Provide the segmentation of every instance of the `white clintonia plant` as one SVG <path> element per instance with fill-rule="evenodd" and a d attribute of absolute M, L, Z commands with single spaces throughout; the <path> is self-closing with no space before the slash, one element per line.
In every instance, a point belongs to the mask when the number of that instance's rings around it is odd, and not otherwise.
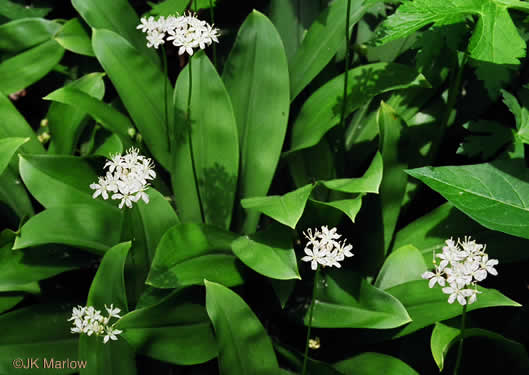
<path fill-rule="evenodd" d="M 494 266 L 498 264 L 498 260 L 494 259 L 489 259 L 485 251 L 486 246 L 478 244 L 466 236 L 462 242 L 458 237 L 457 243 L 452 239 L 446 240 L 442 253 L 435 255 L 433 261 L 435 268 L 433 273 L 429 271 L 422 274 L 422 279 L 429 279 L 429 287 L 433 288 L 436 283 L 443 287 L 442 292 L 449 295 L 448 301 L 451 305 L 456 299 L 462 305 L 471 304 L 475 302 L 478 294 L 477 283 L 484 280 L 488 274 L 497 275 L 498 273 Z M 439 265 L 436 258 L 440 259 Z"/>
<path fill-rule="evenodd" d="M 341 235 L 337 233 L 337 229 L 335 228 L 328 229 L 328 226 L 322 226 L 321 229 L 315 229 L 314 232 L 310 229 L 303 233 L 308 242 L 304 250 L 307 255 L 300 259 L 307 262 L 311 262 L 311 269 L 316 271 L 318 264 L 329 267 L 334 266 L 340 269 L 341 265 L 340 262 L 344 260 L 347 257 L 351 257 L 355 254 L 351 253 L 352 245 L 346 243 L 345 239 L 341 242 L 336 240 L 341 239 Z"/>
<path fill-rule="evenodd" d="M 195 48 L 205 49 L 205 47 L 211 45 L 213 41 L 218 43 L 219 30 L 210 25 L 206 22 L 197 18 L 195 14 L 188 13 L 181 16 L 170 16 L 166 17 L 162 16 L 157 19 L 151 16 L 148 18 L 141 18 L 141 24 L 136 27 L 147 34 L 147 47 L 153 47 L 157 49 L 159 45 L 163 44 L 167 41 L 172 41 L 173 45 L 179 48 L 179 56 L 185 52 L 192 56 Z"/>
<path fill-rule="evenodd" d="M 94 190 L 93 197 L 94 199 L 101 195 L 105 200 L 109 198 L 109 193 L 113 193 L 111 199 L 121 200 L 119 207 L 121 209 L 125 205 L 131 209 L 133 203 L 142 199 L 145 203 L 149 203 L 149 197 L 146 191 L 149 186 L 148 181 L 154 179 L 156 176 L 151 159 L 138 154 L 138 150 L 134 148 L 130 148 L 125 155 L 116 154 L 105 164 L 104 168 L 109 167 L 105 177 L 99 177 L 97 183 L 91 183 L 90 188 Z"/>
<path fill-rule="evenodd" d="M 67 321 L 73 321 L 73 326 L 71 329 L 71 333 L 85 334 L 89 336 L 94 335 L 99 336 L 103 336 L 103 343 L 106 343 L 110 340 L 117 340 L 117 335 L 121 334 L 122 331 L 114 328 L 114 324 L 110 325 L 109 323 L 112 318 L 120 319 L 119 313 L 121 309 L 115 308 L 111 303 L 110 307 L 105 306 L 108 316 L 105 317 L 101 315 L 101 311 L 97 310 L 91 306 L 87 307 L 79 306 L 73 308 L 72 315 Z"/>

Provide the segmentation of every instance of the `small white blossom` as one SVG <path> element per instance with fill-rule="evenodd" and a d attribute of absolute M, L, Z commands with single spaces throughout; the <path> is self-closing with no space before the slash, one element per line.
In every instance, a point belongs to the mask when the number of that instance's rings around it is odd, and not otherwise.
<path fill-rule="evenodd" d="M 166 41 L 171 41 L 174 46 L 179 47 L 179 55 L 186 53 L 192 57 L 195 48 L 204 49 L 214 42 L 218 43 L 219 30 L 210 25 L 206 22 L 198 19 L 195 14 L 189 12 L 181 16 L 176 16 L 160 17 L 157 21 L 152 17 L 140 19 L 141 23 L 136 28 L 147 34 L 147 46 L 157 48 Z"/>
<path fill-rule="evenodd" d="M 355 254 L 351 253 L 352 245 L 346 243 L 346 239 L 341 242 L 335 241 L 341 237 L 341 235 L 337 233 L 337 228 L 332 228 L 330 229 L 326 226 L 322 226 L 321 229 L 317 229 L 313 230 L 309 228 L 303 235 L 308 241 L 304 250 L 307 255 L 301 258 L 302 261 L 311 262 L 311 266 L 312 270 L 317 270 L 318 263 L 323 266 L 340 268 L 341 266 L 340 262 L 344 260 L 347 257 L 351 257 Z"/>
<path fill-rule="evenodd" d="M 111 318 L 121 318 L 118 314 L 121 310 L 118 308 L 114 308 L 112 303 L 109 308 L 105 305 L 108 315 L 107 317 L 102 316 L 100 311 L 91 306 L 87 307 L 78 306 L 73 308 L 72 315 L 68 320 L 69 321 L 74 320 L 73 326 L 71 329 L 71 333 L 76 334 L 85 334 L 88 336 L 104 336 L 103 342 L 106 343 L 110 340 L 118 340 L 117 336 L 123 331 L 114 328 L 114 324 L 110 325 L 109 324 Z"/>
<path fill-rule="evenodd" d="M 449 295 L 448 301 L 451 305 L 456 300 L 462 305 L 471 304 L 475 302 L 479 293 L 477 289 L 477 282 L 483 281 L 488 274 L 497 275 L 498 273 L 494 267 L 499 262 L 495 259 L 489 259 L 485 251 L 486 246 L 478 243 L 466 236 L 463 241 L 458 239 L 457 243 L 450 239 L 446 241 L 441 254 L 434 255 L 434 263 L 435 267 L 434 272 L 428 271 L 422 274 L 422 279 L 429 279 L 429 288 L 434 287 L 436 283 L 443 287 L 442 292 Z M 438 266 L 437 264 L 436 257 L 442 260 Z"/>
<path fill-rule="evenodd" d="M 105 177 L 98 177 L 98 183 L 90 184 L 90 188 L 96 190 L 93 194 L 93 198 L 97 198 L 100 194 L 106 200 L 109 196 L 108 192 L 112 192 L 111 199 L 116 200 L 121 200 L 119 206 L 120 210 L 124 206 L 131 208 L 133 204 L 141 199 L 146 203 L 149 203 L 149 197 L 146 192 L 149 186 L 148 181 L 153 180 L 156 176 L 153 163 L 150 159 L 140 155 L 138 150 L 134 148 L 130 148 L 125 155 L 116 154 L 103 166 L 108 169 Z"/>

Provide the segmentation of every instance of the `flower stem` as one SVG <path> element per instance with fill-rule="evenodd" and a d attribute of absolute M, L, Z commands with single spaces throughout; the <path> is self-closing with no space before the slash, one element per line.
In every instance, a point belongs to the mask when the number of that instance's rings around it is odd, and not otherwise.
<path fill-rule="evenodd" d="M 209 0 L 210 14 L 211 21 L 212 27 L 214 24 L 214 10 L 212 2 L 212 0 Z M 214 43 L 213 46 L 213 61 L 215 68 L 217 68 L 217 64 L 216 47 Z"/>
<path fill-rule="evenodd" d="M 454 375 L 458 375 L 460 369 L 463 351 L 464 332 L 465 328 L 466 319 L 467 305 L 464 305 L 463 308 L 462 319 L 460 333 L 460 337 L 457 356 L 456 363 L 454 371 Z"/>
<path fill-rule="evenodd" d="M 186 122 L 188 129 L 189 143 L 190 149 L 190 153 L 193 175 L 195 183 L 197 197 L 199 205 L 201 217 L 202 222 L 204 222 L 204 213 L 200 195 L 199 186 L 199 182 L 197 176 L 194 155 L 193 151 L 192 132 L 191 109 L 192 85 L 192 57 L 190 56 L 188 63 L 189 80 L 188 93 L 186 115 Z"/>
<path fill-rule="evenodd" d="M 309 345 L 311 330 L 313 313 L 315 298 L 316 296 L 317 284 L 319 280 L 319 275 L 320 267 L 318 267 L 314 276 L 313 289 L 311 303 L 309 309 L 309 319 L 307 332 L 305 352 L 304 353 L 304 358 L 302 371 L 301 375 L 306 375 L 306 372 L 308 360 L 308 353 Z"/>
<path fill-rule="evenodd" d="M 164 48 L 161 48 L 162 56 L 163 75 L 164 79 L 164 119 L 165 127 L 168 133 L 168 148 L 169 152 L 171 152 L 173 136 L 173 129 L 169 129 L 168 116 L 168 109 L 167 102 L 168 98 L 167 91 L 168 69 L 167 56 Z"/>

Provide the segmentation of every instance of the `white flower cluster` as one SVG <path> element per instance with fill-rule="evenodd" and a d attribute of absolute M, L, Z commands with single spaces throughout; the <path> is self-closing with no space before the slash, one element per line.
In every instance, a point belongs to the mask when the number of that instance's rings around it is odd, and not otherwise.
<path fill-rule="evenodd" d="M 434 255 L 435 272 L 426 272 L 422 274 L 422 279 L 429 279 L 429 287 L 432 288 L 437 282 L 442 288 L 443 293 L 449 294 L 448 302 L 451 304 L 456 300 L 462 305 L 471 304 L 475 302 L 478 294 L 477 283 L 484 280 L 488 274 L 497 275 L 498 273 L 494 267 L 499 261 L 495 259 L 489 259 L 485 251 L 486 246 L 477 243 L 466 236 L 462 242 L 458 237 L 457 243 L 452 239 L 446 240 L 445 245 L 441 254 Z M 437 257 L 441 260 L 437 266 Z"/>
<path fill-rule="evenodd" d="M 108 315 L 108 317 L 103 317 L 100 311 L 91 306 L 87 307 L 79 306 L 73 308 L 72 315 L 67 321 L 73 321 L 73 326 L 71 329 L 71 333 L 85 334 L 89 336 L 93 334 L 97 336 L 104 336 L 103 343 L 106 343 L 110 340 L 117 340 L 117 335 L 121 334 L 122 330 L 114 329 L 113 327 L 115 323 L 109 326 L 109 322 L 111 318 L 120 318 L 119 314 L 120 310 L 119 308 L 114 308 L 112 303 L 109 308 L 105 305 Z"/>
<path fill-rule="evenodd" d="M 147 46 L 157 48 L 160 44 L 164 44 L 166 40 L 172 42 L 174 46 L 179 47 L 179 56 L 186 52 L 191 56 L 195 48 L 199 47 L 203 49 L 214 42 L 218 42 L 219 30 L 210 25 L 206 22 L 198 19 L 194 13 L 188 13 L 181 16 L 170 16 L 166 17 L 162 16 L 157 19 L 151 16 L 148 18 L 141 18 L 141 24 L 136 27 L 147 34 Z"/>
<path fill-rule="evenodd" d="M 318 265 L 319 264 L 330 267 L 334 266 L 340 269 L 341 265 L 340 262 L 344 260 L 347 257 L 351 257 L 355 254 L 351 253 L 352 245 L 346 244 L 345 238 L 342 242 L 336 241 L 341 237 L 336 228 L 327 229 L 329 228 L 326 226 L 322 226 L 320 230 L 315 229 L 313 234 L 312 229 L 308 229 L 306 233 L 302 232 L 308 242 L 304 250 L 307 255 L 300 259 L 303 261 L 310 262 L 312 270 L 316 270 Z"/>
<path fill-rule="evenodd" d="M 120 210 L 125 205 L 130 208 L 132 207 L 132 202 L 136 202 L 142 199 L 145 203 L 149 203 L 149 197 L 146 191 L 149 185 L 148 180 L 153 180 L 156 176 L 151 159 L 138 154 L 138 149 L 130 148 L 124 156 L 117 154 L 113 155 L 109 161 L 105 164 L 104 168 L 110 167 L 105 177 L 99 177 L 97 183 L 91 183 L 90 188 L 96 190 L 93 194 L 94 199 L 101 195 L 106 201 L 109 197 L 109 192 L 115 193 L 110 197 L 113 199 L 121 199 L 119 206 Z"/>

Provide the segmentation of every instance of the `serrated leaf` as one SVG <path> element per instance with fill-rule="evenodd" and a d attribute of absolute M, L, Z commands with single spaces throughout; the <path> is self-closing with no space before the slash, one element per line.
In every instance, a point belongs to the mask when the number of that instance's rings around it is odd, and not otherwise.
<path fill-rule="evenodd" d="M 388 17 L 383 23 L 379 43 L 383 43 L 404 37 L 428 25 L 442 26 L 461 22 L 462 18 L 471 15 L 478 15 L 479 17 L 468 47 L 471 58 L 496 64 L 516 65 L 520 63 L 519 59 L 525 56 L 525 43 L 519 34 L 508 12 L 508 7 L 521 8 L 527 11 L 527 5 L 520 1 L 486 0 L 481 1 L 455 0 L 447 2 L 432 0 L 415 0 L 413 1 L 405 1 L 392 16 Z"/>

